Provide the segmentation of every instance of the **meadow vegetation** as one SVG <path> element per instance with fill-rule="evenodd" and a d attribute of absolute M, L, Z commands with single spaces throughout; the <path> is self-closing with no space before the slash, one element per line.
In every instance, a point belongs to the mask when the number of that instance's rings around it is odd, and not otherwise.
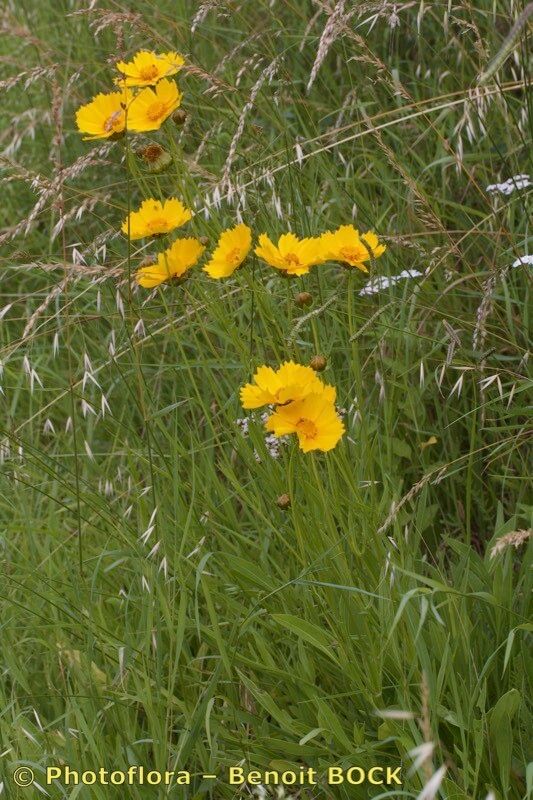
<path fill-rule="evenodd" d="M 5 0 L 0 11 L 0 166 L 3 192 L 0 210 L 0 568 L 0 794 L 17 800 L 29 797 L 229 798 L 253 793 L 201 777 L 238 764 L 261 769 L 385 764 L 402 768 L 403 786 L 316 786 L 286 792 L 302 798 L 441 798 L 445 800 L 525 800 L 533 788 L 531 757 L 531 497 L 528 417 L 531 262 L 531 16 L 522 2 L 352 2 L 348 0 L 156 0 Z M 158 129 L 87 142 L 76 127 L 76 111 L 99 93 L 113 91 L 116 64 L 143 50 L 184 55 L 175 79 L 184 98 Z M 288 360 L 314 366 L 321 381 L 335 388 L 344 434 L 328 452 L 302 450 L 296 437 L 277 438 L 275 424 L 266 432 L 261 409 L 242 409 L 240 392 L 262 364 L 276 368 Z M 329 261 L 287 278 L 255 254 L 259 235 L 313 237 L 349 224 L 376 234 L 387 249 L 362 270 Z M 143 766 L 193 772 L 189 787 L 45 787 L 44 767 L 63 763 L 75 770 Z M 129 237 L 123 221 L 147 198 L 174 198 L 195 212 L 179 230 L 158 239 Z M 135 275 L 182 236 L 198 238 L 205 251 L 183 279 L 140 285 Z M 254 244 L 242 264 L 229 277 L 214 279 L 202 269 L 223 231 L 242 222 L 250 227 Z M 22 764 L 35 770 L 34 788 L 16 788 L 11 775 Z"/>

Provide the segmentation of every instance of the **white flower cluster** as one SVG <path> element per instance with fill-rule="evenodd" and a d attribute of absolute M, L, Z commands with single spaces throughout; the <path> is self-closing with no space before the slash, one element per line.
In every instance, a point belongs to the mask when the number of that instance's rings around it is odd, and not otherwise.
<path fill-rule="evenodd" d="M 514 261 L 511 266 L 513 268 L 517 268 L 521 266 L 528 265 L 533 265 L 533 254 L 525 254 Z"/>
<path fill-rule="evenodd" d="M 379 276 L 371 280 L 360 290 L 359 295 L 364 296 L 371 295 L 388 288 L 389 286 L 394 285 L 402 280 L 422 277 L 423 273 L 416 270 L 404 270 L 397 275 L 391 276 Z"/>
<path fill-rule="evenodd" d="M 490 194 L 497 193 L 505 195 L 510 195 L 516 190 L 524 189 L 533 185 L 528 174 L 518 174 L 501 183 L 490 184 L 486 187 L 486 191 Z"/>
<path fill-rule="evenodd" d="M 275 459 L 279 458 L 281 447 L 287 443 L 289 439 L 289 436 L 277 437 L 273 434 L 270 433 L 265 435 L 265 446 L 270 457 Z M 251 415 L 246 417 L 235 420 L 235 423 L 239 428 L 243 437 L 247 437 L 249 433 L 249 424 L 255 418 Z M 262 413 L 260 418 L 262 423 L 264 424 L 270 413 L 265 412 Z M 261 457 L 255 449 L 254 454 L 256 461 L 261 462 Z"/>

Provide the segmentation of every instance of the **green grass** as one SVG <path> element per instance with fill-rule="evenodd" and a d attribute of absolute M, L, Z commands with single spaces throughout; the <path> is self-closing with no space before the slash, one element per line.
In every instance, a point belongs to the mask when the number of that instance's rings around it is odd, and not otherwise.
<path fill-rule="evenodd" d="M 64 763 L 72 769 L 189 769 L 195 776 L 188 788 L 84 787 L 82 797 L 229 798 L 243 793 L 224 782 L 225 769 L 241 762 L 254 769 L 309 765 L 323 774 L 331 764 L 403 767 L 404 787 L 314 786 L 297 796 L 334 798 L 416 797 L 441 765 L 448 767 L 437 796 L 447 800 L 517 800 L 531 793 L 530 639 L 531 543 L 489 557 L 496 538 L 531 527 L 528 436 L 529 267 L 507 268 L 533 248 L 527 190 L 491 198 L 485 186 L 532 170 L 529 69 L 531 32 L 526 25 L 480 101 L 472 92 L 524 5 L 500 2 L 398 5 L 399 27 L 390 26 L 391 5 L 371 24 L 382 4 L 345 4 L 355 13 L 331 46 L 309 91 L 307 86 L 327 16 L 319 2 L 222 2 L 190 33 L 198 3 L 103 0 L 93 13 L 81 14 L 78 2 L 22 0 L 2 8 L 1 78 L 40 68 L 3 93 L 1 234 L 32 217 L 1 244 L 0 306 L 12 304 L 0 323 L 3 461 L 0 478 L 0 787 L 7 798 L 41 797 L 39 789 L 16 788 L 11 777 L 18 766 L 29 765 L 43 788 L 45 767 Z M 395 275 L 408 268 L 428 273 L 369 296 L 358 295 L 367 278 L 329 264 L 291 282 L 254 259 L 223 284 L 211 281 L 199 269 L 181 286 L 170 285 L 151 295 L 127 280 L 146 253 L 117 233 L 123 217 L 145 197 L 174 194 L 200 210 L 186 231 L 211 239 L 236 220 L 237 204 L 256 233 L 313 235 L 347 222 L 379 232 L 389 249 L 371 268 L 372 275 Z M 161 142 L 174 156 L 168 172 L 149 175 L 136 155 L 139 139 L 118 141 L 76 175 L 68 167 L 100 146 L 82 140 L 74 125 L 75 108 L 112 85 L 112 60 L 141 48 L 179 49 L 198 70 L 179 76 L 189 120 L 141 139 Z M 238 390 L 260 363 L 307 362 L 318 352 L 328 358 L 324 379 L 336 386 L 348 433 L 330 454 L 302 454 L 294 443 L 282 447 L 279 460 L 268 456 L 260 420 L 242 437 Z M 218 209 L 211 203 L 249 95 L 253 97 L 229 172 L 236 193 Z M 434 742 L 431 758 L 409 775 L 412 748 Z M 51 798 L 77 798 L 80 788 L 45 787 Z M 301 289 L 313 294 L 313 306 L 303 310 L 293 302 Z M 73 247 L 85 254 L 86 267 L 72 267 Z M 51 179 L 56 181 L 33 216 L 30 212 Z M 62 231 L 53 236 L 63 207 L 68 219 Z M 276 499 L 287 492 L 291 507 L 282 511 Z M 109 20 L 102 11 L 134 14 Z M 220 782 L 201 779 L 202 773 L 218 773 Z"/>

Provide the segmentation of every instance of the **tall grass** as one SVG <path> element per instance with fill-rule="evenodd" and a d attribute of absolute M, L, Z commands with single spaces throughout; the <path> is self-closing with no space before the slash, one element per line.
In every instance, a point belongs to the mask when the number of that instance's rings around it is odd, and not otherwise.
<path fill-rule="evenodd" d="M 0 788 L 7 797 L 78 797 L 79 788 L 44 787 L 44 766 L 63 763 L 76 770 L 144 765 L 153 769 L 191 769 L 193 784 L 167 794 L 187 798 L 236 796 L 223 778 L 226 767 L 240 763 L 259 768 L 305 764 L 324 772 L 330 764 L 402 766 L 403 788 L 321 785 L 302 790 L 299 797 L 439 797 L 453 800 L 526 798 L 533 785 L 529 739 L 531 493 L 528 477 L 528 350 L 530 266 L 510 267 L 533 249 L 528 188 L 488 194 L 485 187 L 531 171 L 530 31 L 526 23 L 497 72 L 479 84 L 524 6 L 518 3 L 342 3 L 287 0 L 205 3 L 102 0 L 96 3 L 7 0 L 1 13 L 3 203 L 0 210 L 2 407 L 0 665 Z M 214 242 L 220 230 L 242 217 L 258 232 L 313 235 L 346 222 L 377 230 L 389 247 L 369 277 L 416 270 L 424 274 L 361 296 L 366 277 L 329 266 L 288 282 L 255 259 L 226 282 L 214 283 L 198 269 L 185 284 L 146 293 L 129 279 L 143 257 L 161 247 L 138 248 L 118 233 L 122 219 L 143 197 L 178 195 L 198 210 L 189 230 Z M 259 363 L 308 362 L 316 353 L 328 358 L 324 378 L 335 384 L 348 432 L 335 452 L 305 455 L 291 442 L 273 459 L 258 418 L 243 436 L 238 391 Z M 111 85 L 114 60 L 143 47 L 184 52 L 189 65 L 179 76 L 188 117 L 182 128 L 167 123 L 159 133 L 99 145 L 82 141 L 74 125 L 74 109 Z M 147 172 L 136 151 L 145 141 L 158 141 L 173 155 L 172 167 L 158 176 Z M 16 788 L 11 776 L 18 765 L 32 765 L 39 789 Z M 128 798 L 164 797 L 164 789 L 131 786 Z M 86 796 L 106 798 L 116 790 L 95 785 Z M 294 299 L 304 289 L 314 302 L 303 310 Z"/>

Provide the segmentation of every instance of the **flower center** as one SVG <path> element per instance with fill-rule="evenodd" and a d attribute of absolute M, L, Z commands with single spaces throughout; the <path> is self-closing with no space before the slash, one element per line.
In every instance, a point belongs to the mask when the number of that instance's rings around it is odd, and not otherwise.
<path fill-rule="evenodd" d="M 105 121 L 103 127 L 106 132 L 111 132 L 117 130 L 122 130 L 124 123 L 124 116 L 123 111 L 119 109 L 109 116 Z"/>
<path fill-rule="evenodd" d="M 286 254 L 285 259 L 285 260 L 289 267 L 294 266 L 300 266 L 300 261 L 298 257 L 295 253 L 290 252 Z"/>
<path fill-rule="evenodd" d="M 154 121 L 158 120 L 164 115 L 165 111 L 165 105 L 160 101 L 155 101 L 148 107 L 147 112 L 147 116 L 149 120 Z"/>
<path fill-rule="evenodd" d="M 167 221 L 164 217 L 155 217 L 147 222 L 147 226 L 150 231 L 155 232 L 161 231 L 163 230 L 167 230 L 168 226 Z"/>
<path fill-rule="evenodd" d="M 227 263 L 231 265 L 235 265 L 239 263 L 241 259 L 241 253 L 240 248 L 234 248 L 227 254 L 226 259 Z"/>
<path fill-rule="evenodd" d="M 306 418 L 301 418 L 296 424 L 297 431 L 303 435 L 308 439 L 315 439 L 318 433 L 318 430 L 316 425 L 313 421 Z"/>
<path fill-rule="evenodd" d="M 145 81 L 149 81 L 155 78 L 159 75 L 159 68 L 154 64 L 145 67 L 140 70 L 140 75 L 141 79 Z"/>
<path fill-rule="evenodd" d="M 350 262 L 353 261 L 359 261 L 363 260 L 365 256 L 362 254 L 361 250 L 353 247 L 345 247 L 340 249 L 340 254 L 343 260 Z"/>

